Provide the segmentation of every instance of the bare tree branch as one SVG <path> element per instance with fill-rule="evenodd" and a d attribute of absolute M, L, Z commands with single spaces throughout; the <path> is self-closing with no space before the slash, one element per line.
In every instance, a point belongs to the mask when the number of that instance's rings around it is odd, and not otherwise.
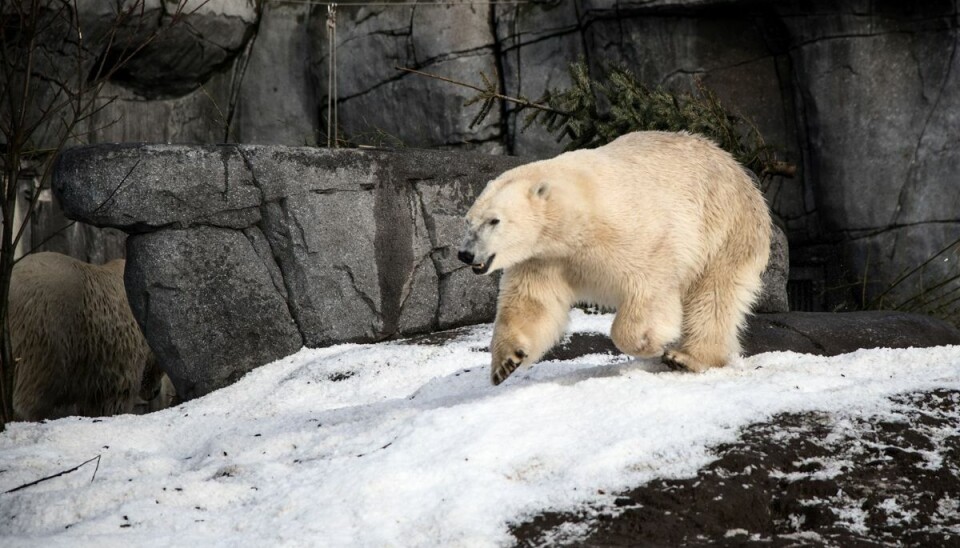
<path fill-rule="evenodd" d="M 102 455 L 98 455 L 78 465 L 71 468 L 16 487 L 12 489 L 5 491 L 4 494 L 9 494 L 34 486 L 46 481 L 71 473 L 92 462 L 96 461 L 96 467 L 90 481 L 92 483 L 99 468 L 100 459 Z"/>
<path fill-rule="evenodd" d="M 532 102 L 526 99 L 508 96 L 501 93 L 495 89 L 479 87 L 471 84 L 407 67 L 395 66 L 396 69 L 406 72 L 450 83 L 478 91 L 482 95 L 478 96 L 480 99 L 487 98 L 499 99 L 517 104 L 522 106 L 559 114 L 565 114 L 565 112 L 554 109 L 546 105 Z M 476 103 L 476 100 L 471 101 Z"/>

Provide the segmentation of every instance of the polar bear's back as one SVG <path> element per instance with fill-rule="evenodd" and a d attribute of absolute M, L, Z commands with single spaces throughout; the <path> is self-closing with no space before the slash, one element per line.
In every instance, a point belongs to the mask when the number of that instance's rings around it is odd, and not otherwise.
<path fill-rule="evenodd" d="M 582 156 L 570 159 L 588 167 L 598 175 L 590 178 L 599 197 L 611 197 L 610 204 L 630 203 L 632 207 L 639 203 L 661 206 L 670 209 L 693 207 L 699 210 L 713 204 L 750 203 L 763 200 L 746 171 L 725 151 L 706 138 L 685 133 L 653 132 L 638 132 L 625 135 L 600 148 L 582 151 Z"/>
<path fill-rule="evenodd" d="M 20 360 L 16 373 L 14 404 L 24 419 L 46 418 L 47 414 L 77 413 L 100 415 L 128 411 L 137 396 L 149 350 L 130 311 L 123 284 L 123 261 L 115 261 L 103 266 L 91 265 L 58 253 L 37 253 L 24 258 L 14 267 L 11 285 L 10 306 L 11 336 L 15 354 Z M 41 404 L 45 409 L 34 407 Z"/>
<path fill-rule="evenodd" d="M 15 354 L 22 348 L 35 347 L 38 340 L 42 340 L 44 345 L 52 355 L 46 356 L 52 367 L 59 366 L 59 354 L 84 343 L 87 334 L 77 329 L 64 329 L 75 321 L 81 312 L 84 290 L 82 278 L 78 275 L 76 265 L 79 261 L 63 255 L 52 253 L 37 253 L 23 258 L 13 268 L 10 292 L 10 318 Z M 55 338 L 51 333 L 59 333 Z"/>
<path fill-rule="evenodd" d="M 769 236 L 769 216 L 764 198 L 745 169 L 728 153 L 706 138 L 686 133 L 653 132 L 627 134 L 598 149 L 572 151 L 543 162 L 536 168 L 539 172 L 573 174 L 579 195 L 590 197 L 588 207 L 592 213 L 591 226 L 599 226 L 606 234 L 615 234 L 619 245 L 631 247 L 623 250 L 619 257 L 630 257 L 636 266 L 647 265 L 659 255 L 672 257 L 672 265 L 681 277 L 694 276 L 702 270 L 705 261 L 722 247 L 733 243 L 735 248 L 763 247 Z M 735 239 L 744 239 L 741 245 Z"/>

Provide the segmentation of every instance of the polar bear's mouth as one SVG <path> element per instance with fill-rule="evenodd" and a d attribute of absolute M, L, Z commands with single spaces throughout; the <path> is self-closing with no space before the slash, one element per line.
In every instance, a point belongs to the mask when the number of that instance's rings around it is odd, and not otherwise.
<path fill-rule="evenodd" d="M 474 273 L 480 275 L 484 274 L 488 272 L 493 261 L 496 255 L 492 254 L 486 261 L 471 264 L 472 269 Z"/>

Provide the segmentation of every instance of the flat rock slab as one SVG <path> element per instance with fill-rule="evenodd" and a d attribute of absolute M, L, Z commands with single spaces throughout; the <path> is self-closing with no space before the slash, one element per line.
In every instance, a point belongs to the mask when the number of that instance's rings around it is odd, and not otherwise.
<path fill-rule="evenodd" d="M 928 347 L 960 344 L 960 330 L 944 321 L 926 315 L 888 311 L 859 311 L 861 312 L 833 313 L 796 312 L 759 314 L 750 317 L 747 329 L 742 338 L 743 354 L 749 356 L 766 352 L 787 351 L 827 356 L 833 356 L 867 348 L 895 348 Z M 541 360 L 567 360 L 591 354 L 620 354 L 607 334 L 593 333 L 574 333 L 556 346 Z M 451 330 L 409 339 L 419 344 L 431 343 L 438 344 L 461 336 L 462 330 Z"/>
<path fill-rule="evenodd" d="M 925 315 L 883 311 L 862 311 L 861 312 L 835 313 L 798 312 L 758 314 L 750 317 L 747 330 L 742 339 L 743 354 L 747 356 L 774 351 L 788 351 L 828 356 L 843 354 L 866 348 L 897 348 L 926 347 L 960 344 L 960 330 L 945 322 Z M 561 360 L 585 353 L 618 352 L 606 335 L 593 336 L 578 334 L 553 351 Z"/>
<path fill-rule="evenodd" d="M 797 312 L 755 315 L 750 319 L 749 328 L 743 340 L 744 351 L 747 355 L 784 350 L 828 356 L 843 354 L 864 348 L 895 348 L 928 347 L 960 344 L 960 330 L 946 322 L 927 315 L 890 311 L 861 311 L 857 312 L 831 313 Z"/>

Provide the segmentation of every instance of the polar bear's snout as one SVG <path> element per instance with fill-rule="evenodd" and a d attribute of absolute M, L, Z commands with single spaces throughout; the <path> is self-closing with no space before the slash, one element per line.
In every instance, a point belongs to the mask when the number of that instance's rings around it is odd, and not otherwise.
<path fill-rule="evenodd" d="M 460 250 L 458 254 L 458 259 L 462 262 L 468 264 L 473 264 L 474 256 L 472 252 L 465 250 Z"/>
<path fill-rule="evenodd" d="M 472 267 L 474 273 L 480 275 L 488 273 L 494 258 L 495 254 L 486 255 L 481 249 L 480 240 L 476 232 L 468 228 L 465 235 L 463 242 L 457 256 L 460 261 Z"/>
<path fill-rule="evenodd" d="M 467 249 L 461 249 L 457 256 L 460 261 L 471 266 L 474 273 L 480 275 L 485 274 L 490 271 L 490 267 L 496 255 L 494 254 L 485 259 L 478 258 L 473 252 Z"/>

